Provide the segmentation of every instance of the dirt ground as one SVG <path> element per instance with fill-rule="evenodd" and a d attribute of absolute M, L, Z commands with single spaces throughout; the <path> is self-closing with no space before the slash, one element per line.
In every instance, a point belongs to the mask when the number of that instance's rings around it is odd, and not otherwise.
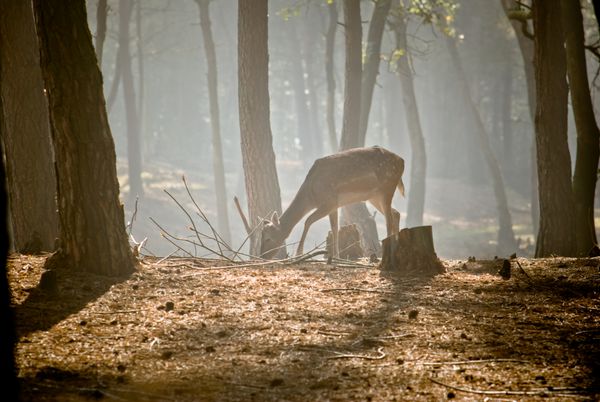
<path fill-rule="evenodd" d="M 512 277 L 504 280 L 498 273 L 504 261 L 443 261 L 447 272 L 433 278 L 401 277 L 380 271 L 374 263 L 329 265 L 324 261 L 231 267 L 219 260 L 173 258 L 162 260 L 146 257 L 133 275 L 118 280 L 58 270 L 56 286 L 38 286 L 45 256 L 12 255 L 8 264 L 18 328 L 17 360 L 23 401 L 361 401 L 520 400 L 600 400 L 600 259 L 517 259 L 510 262 Z"/>

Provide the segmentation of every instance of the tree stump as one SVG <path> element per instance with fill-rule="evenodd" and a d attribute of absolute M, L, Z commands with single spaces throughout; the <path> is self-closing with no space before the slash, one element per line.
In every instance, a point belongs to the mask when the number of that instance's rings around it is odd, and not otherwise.
<path fill-rule="evenodd" d="M 382 241 L 383 254 L 379 269 L 396 272 L 403 275 L 420 276 L 433 276 L 437 274 L 445 272 L 445 268 L 435 253 L 431 226 L 421 226 L 412 228 L 406 228 Z"/>
<path fill-rule="evenodd" d="M 360 239 L 360 234 L 356 225 L 355 224 L 351 224 L 340 227 L 338 234 L 338 239 L 339 257 L 345 259 L 352 260 L 356 260 L 363 257 L 364 253 Z M 332 233 L 329 231 L 326 242 L 326 249 L 328 257 L 332 256 Z"/>

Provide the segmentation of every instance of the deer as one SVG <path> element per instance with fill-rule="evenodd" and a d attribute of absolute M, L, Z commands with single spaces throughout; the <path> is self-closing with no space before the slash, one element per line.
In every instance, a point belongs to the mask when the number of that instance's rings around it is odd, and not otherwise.
<path fill-rule="evenodd" d="M 397 188 L 404 198 L 404 185 L 402 179 L 404 168 L 404 159 L 383 147 L 375 147 L 354 148 L 320 158 L 315 161 L 291 203 L 281 216 L 274 212 L 271 218 L 264 220 L 261 236 L 261 258 L 271 259 L 283 245 L 298 222 L 310 213 L 305 222 L 303 231 L 295 253 L 302 256 L 304 244 L 308 231 L 312 224 L 328 215 L 332 234 L 332 257 L 339 257 L 338 236 L 338 209 L 346 205 L 366 201 L 373 205 L 385 218 L 388 237 L 399 231 L 400 213 L 392 207 L 392 200 Z"/>

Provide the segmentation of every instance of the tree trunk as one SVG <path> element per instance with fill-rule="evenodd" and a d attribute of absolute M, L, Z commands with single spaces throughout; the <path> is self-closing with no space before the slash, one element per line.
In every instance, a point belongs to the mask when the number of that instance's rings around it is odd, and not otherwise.
<path fill-rule="evenodd" d="M 200 17 L 200 23 L 202 31 L 205 54 L 207 65 L 207 82 L 209 98 L 210 118 L 212 132 L 213 170 L 218 222 L 218 230 L 220 235 L 227 243 L 231 243 L 231 237 L 228 212 L 228 202 L 221 136 L 220 115 L 217 82 L 218 84 L 218 73 L 215 49 L 212 33 L 211 23 L 209 11 L 209 0 L 198 0 L 197 3 L 199 7 Z"/>
<path fill-rule="evenodd" d="M 362 56 L 362 31 L 360 9 L 360 0 L 344 0 L 343 4 L 345 29 L 345 52 L 346 50 L 343 124 L 340 146 L 340 151 L 363 146 L 360 142 L 359 129 L 360 124 L 361 96 Z"/>
<path fill-rule="evenodd" d="M 461 96 L 470 110 L 476 125 L 475 133 L 478 144 L 489 169 L 497 205 L 499 227 L 497 241 L 497 250 L 498 254 L 511 254 L 516 251 L 516 245 L 515 238 L 512 226 L 512 221 L 508 205 L 504 182 L 498 162 L 491 148 L 489 140 L 489 136 L 486 130 L 480 114 L 471 96 L 466 75 L 462 66 L 456 45 L 453 38 L 447 36 L 446 40 L 447 46 L 458 77 L 457 83 L 461 92 Z"/>
<path fill-rule="evenodd" d="M 99 0 L 97 6 L 97 26 L 95 47 L 96 55 L 98 62 L 99 67 L 102 68 L 102 61 L 104 44 L 106 36 L 107 26 L 107 0 Z"/>
<path fill-rule="evenodd" d="M 398 59 L 397 66 L 397 72 L 402 85 L 403 103 L 406 117 L 411 148 L 412 153 L 411 157 L 410 188 L 408 194 L 407 219 L 407 227 L 420 226 L 423 224 L 423 217 L 425 200 L 426 180 L 426 169 L 427 163 L 426 156 L 425 143 L 422 131 L 415 93 L 413 79 L 413 73 L 408 61 L 409 53 L 406 37 L 406 24 L 401 15 L 395 21 L 394 27 L 396 36 L 396 48 L 404 51 L 404 54 Z"/>
<path fill-rule="evenodd" d="M 255 225 L 259 223 L 261 218 L 269 217 L 271 213 L 275 211 L 281 214 L 281 199 L 272 141 L 268 83 L 268 0 L 263 0 L 238 0 L 238 80 L 239 112 L 242 156 L 244 169 L 250 224 Z M 260 237 L 255 230 L 255 235 L 251 236 L 250 255 L 260 255 Z"/>
<path fill-rule="evenodd" d="M 7 258 L 9 253 L 9 216 L 7 186 L 1 185 L 0 190 L 0 295 L 0 321 L 2 325 L 0 332 L 0 374 L 4 380 L 3 399 L 19 401 L 17 375 L 15 361 L 14 348 L 16 341 L 15 319 L 13 309 L 11 305 L 11 293 L 8 278 Z M 1 18 L 5 15 L 5 5 L 21 5 L 22 2 L 2 2 L 0 6 L 0 53 L 5 48 L 3 44 L 4 28 L 8 27 Z M 0 138 L 5 136 L 5 117 L 3 113 L 3 96 L 0 96 Z M 0 158 L 0 183 L 5 183 L 7 179 L 5 171 L 4 160 Z M 0 58 L 0 77 L 3 77 L 4 60 Z M 33 17 L 30 10 L 29 15 L 29 31 L 33 25 Z M 4 154 L 4 147 L 0 145 L 0 156 Z"/>
<path fill-rule="evenodd" d="M 324 140 L 320 124 L 321 109 L 319 104 L 318 87 L 316 82 L 316 78 L 315 70 L 321 67 L 320 60 L 309 56 L 315 54 L 316 48 L 321 36 L 321 31 L 312 28 L 310 24 L 305 24 L 303 54 L 306 78 L 306 87 L 308 91 L 308 102 L 310 129 L 312 135 L 313 151 L 313 159 L 324 155 L 324 148 L 323 146 Z"/>
<path fill-rule="evenodd" d="M 308 104 L 304 74 L 305 73 L 302 62 L 302 56 L 299 45 L 300 41 L 298 37 L 296 26 L 296 21 L 292 20 L 286 23 L 287 33 L 288 31 L 290 65 L 291 69 L 290 73 L 293 91 L 297 125 L 297 137 L 301 145 L 300 156 L 303 163 L 309 166 L 311 165 L 316 156 L 314 151 L 313 136 L 311 132 Z"/>
<path fill-rule="evenodd" d="M 12 222 L 12 247 L 19 252 L 34 253 L 53 250 L 58 231 L 58 219 L 56 199 L 56 182 L 48 116 L 47 102 L 44 93 L 44 85 L 39 64 L 39 51 L 31 3 L 24 1 L 1 1 L 0 6 L 0 64 L 2 68 L 0 79 L 0 93 L 4 115 L 2 122 L 2 140 L 7 173 L 7 184 L 9 191 L 10 218 Z"/>
<path fill-rule="evenodd" d="M 587 76 L 587 71 L 584 44 L 583 20 L 579 1 L 567 0 L 561 0 L 562 21 L 564 26 L 570 28 L 565 30 L 566 42 L 567 69 L 573 110 L 577 132 L 577 150 L 575 167 L 573 179 L 573 194 L 575 199 L 577 254 L 581 256 L 587 255 L 597 241 L 594 220 L 594 202 L 600 150 L 599 145 L 600 134 L 596 123 Z"/>
<path fill-rule="evenodd" d="M 360 142 L 359 128 L 360 122 L 361 98 L 362 54 L 361 49 L 362 31 L 360 15 L 360 0 L 344 0 L 345 38 L 346 61 L 345 66 L 345 87 L 343 121 L 340 149 L 344 150 L 363 146 Z M 380 247 L 376 225 L 374 220 L 369 213 L 364 202 L 342 208 L 342 221 L 347 224 L 354 223 L 358 226 L 361 233 L 364 250 L 371 250 L 376 253 L 380 254 Z"/>
<path fill-rule="evenodd" d="M 535 118 L 540 208 L 540 226 L 537 240 L 535 257 L 545 257 L 553 255 L 572 256 L 576 255 L 575 206 L 571 184 L 571 163 L 567 140 L 567 104 L 566 61 L 560 9 L 557 4 L 541 0 L 534 0 L 533 9 L 535 36 L 535 61 L 537 106 Z"/>
<path fill-rule="evenodd" d="M 534 46 L 532 38 L 528 37 L 529 33 L 527 20 L 521 21 L 511 17 L 511 11 L 517 7 L 517 2 L 514 0 L 501 0 L 502 6 L 506 15 L 514 29 L 521 54 L 523 59 L 525 76 L 527 87 L 528 104 L 532 125 L 535 121 L 536 99 L 534 61 Z M 535 135 L 532 135 L 531 158 L 531 216 L 534 236 L 537 236 L 539 229 L 539 204 L 538 189 Z"/>
<path fill-rule="evenodd" d="M 381 56 L 381 45 L 383 32 L 391 4 L 391 0 L 378 0 L 375 4 L 368 32 L 366 48 L 366 59 L 362 76 L 361 91 L 360 116 L 359 137 L 358 143 L 362 146 L 365 145 L 366 134 L 368 127 L 369 117 L 376 80 L 379 73 L 379 67 Z"/>
<path fill-rule="evenodd" d="M 129 273 L 133 270 L 134 262 L 126 233 L 123 208 L 119 201 L 119 184 L 117 180 L 115 149 L 107 118 L 102 88 L 102 80 L 87 23 L 85 4 L 83 0 L 66 2 L 59 0 L 34 0 L 34 5 L 40 49 L 42 73 L 47 91 L 52 135 L 56 160 L 61 249 L 46 263 L 51 267 L 58 263 L 78 270 L 113 276 Z"/>
<path fill-rule="evenodd" d="M 130 201 L 135 200 L 136 197 L 142 197 L 144 193 L 141 175 L 142 168 L 139 122 L 131 62 L 130 41 L 129 29 L 133 5 L 133 0 L 119 0 L 119 54 L 122 70 L 122 79 L 126 118 L 129 190 L 129 197 Z"/>
<path fill-rule="evenodd" d="M 327 89 L 327 97 L 326 116 L 329 142 L 332 153 L 338 151 L 338 144 L 335 120 L 335 94 L 336 86 L 334 74 L 334 57 L 335 35 L 337 28 L 338 17 L 337 6 L 337 2 L 332 2 L 328 4 L 329 18 L 329 24 L 326 36 L 326 47 L 325 62 Z"/>

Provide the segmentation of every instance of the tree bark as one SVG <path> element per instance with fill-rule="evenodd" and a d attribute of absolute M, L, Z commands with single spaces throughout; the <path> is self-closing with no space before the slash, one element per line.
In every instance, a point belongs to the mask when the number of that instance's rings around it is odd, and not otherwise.
<path fill-rule="evenodd" d="M 400 79 L 402 87 L 402 99 L 404 107 L 412 153 L 411 157 L 410 188 L 408 192 L 407 221 L 407 227 L 420 226 L 423 224 L 423 217 L 425 200 L 426 184 L 426 169 L 427 163 L 424 137 L 421 126 L 414 86 L 412 69 L 409 64 L 409 51 L 406 38 L 406 26 L 403 16 L 399 16 L 394 22 L 394 27 L 396 39 L 396 49 L 401 49 L 405 53 L 397 60 L 397 73 Z"/>
<path fill-rule="evenodd" d="M 212 132 L 212 145 L 213 171 L 217 211 L 218 230 L 220 235 L 227 243 L 231 243 L 231 237 L 228 212 L 228 202 L 221 136 L 220 114 L 217 83 L 218 83 L 218 73 L 216 55 L 212 32 L 209 5 L 210 0 L 196 0 L 199 7 L 200 18 L 207 68 L 207 83 L 209 99 L 210 117 Z"/>
<path fill-rule="evenodd" d="M 130 43 L 130 23 L 133 6 L 133 0 L 119 0 L 119 54 L 122 70 L 122 79 L 126 118 L 127 136 L 128 171 L 129 185 L 129 197 L 130 201 L 135 200 L 136 197 L 142 197 L 144 193 L 141 175 L 142 166 L 139 121 L 135 92 L 131 60 Z"/>
<path fill-rule="evenodd" d="M 572 256 L 576 255 L 575 206 L 571 184 L 571 163 L 567 140 L 567 104 L 566 61 L 560 9 L 557 2 L 550 2 L 543 0 L 534 0 L 533 5 L 536 87 L 537 104 L 535 117 L 540 209 L 540 226 L 537 240 L 535 257 L 545 257 L 553 255 Z"/>
<path fill-rule="evenodd" d="M 577 254 L 581 256 L 587 255 L 592 248 L 597 242 L 594 220 L 594 203 L 600 151 L 599 143 L 600 135 L 595 119 L 588 81 L 584 44 L 583 20 L 579 1 L 569 0 L 561 0 L 562 21 L 564 26 L 570 29 L 565 29 L 566 43 L 567 69 L 572 104 L 577 132 L 577 149 L 575 167 L 573 179 L 573 194 L 575 198 Z"/>
<path fill-rule="evenodd" d="M 39 51 L 32 8 L 28 1 L 0 1 L 0 63 L 2 67 L 2 74 L 0 78 L 0 95 L 3 109 L 2 130 L 2 137 L 7 174 L 7 185 L 9 190 L 9 203 L 12 228 L 12 248 L 18 252 L 33 253 L 53 250 L 58 231 L 58 219 L 56 199 L 56 183 L 47 105 L 39 62 Z"/>
<path fill-rule="evenodd" d="M 446 39 L 447 46 L 450 56 L 458 77 L 458 84 L 461 95 L 470 110 L 476 126 L 475 132 L 476 136 L 475 140 L 478 144 L 489 169 L 497 205 L 499 227 L 497 241 L 497 250 L 498 254 L 511 254 L 516 251 L 516 245 L 515 238 L 512 226 L 512 221 L 508 205 L 504 182 L 499 164 L 493 152 L 490 144 L 489 137 L 479 112 L 471 96 L 466 75 L 463 68 L 454 39 L 448 36 Z"/>
<path fill-rule="evenodd" d="M 360 115 L 359 138 L 358 142 L 360 146 L 364 146 L 366 137 L 374 89 L 377 77 L 379 74 L 379 67 L 381 56 L 381 47 L 382 37 L 386 21 L 391 5 L 391 0 L 378 0 L 375 3 L 367 37 L 366 52 L 366 58 L 362 75 L 361 92 Z"/>
<path fill-rule="evenodd" d="M 335 36 L 337 28 L 338 17 L 337 2 L 330 2 L 327 7 L 329 12 L 329 23 L 326 38 L 326 47 L 325 62 L 327 89 L 326 120 L 327 122 L 329 142 L 332 153 L 338 151 L 338 144 L 335 120 L 335 94 L 336 86 L 334 74 L 334 56 Z"/>
<path fill-rule="evenodd" d="M 238 79 L 239 113 L 241 136 L 241 144 L 250 224 L 255 225 L 275 211 L 281 214 L 281 199 L 271 134 L 268 77 L 268 0 L 263 0 L 238 0 Z M 250 255 L 260 255 L 260 237 L 256 230 L 255 235 L 251 236 Z"/>
<path fill-rule="evenodd" d="M 123 208 L 119 201 L 119 184 L 117 180 L 115 149 L 107 118 L 102 88 L 102 80 L 88 27 L 84 0 L 66 2 L 59 0 L 34 0 L 34 6 L 40 50 L 42 73 L 47 91 L 52 136 L 56 160 L 61 249 L 47 263 L 48 268 L 59 264 L 83 271 L 112 276 L 125 274 L 133 271 L 134 263 L 126 232 Z"/>

